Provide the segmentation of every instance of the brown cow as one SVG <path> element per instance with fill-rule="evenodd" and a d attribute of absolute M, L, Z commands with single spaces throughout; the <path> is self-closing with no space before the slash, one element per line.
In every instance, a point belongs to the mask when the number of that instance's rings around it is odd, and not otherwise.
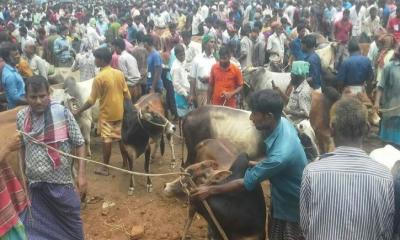
<path fill-rule="evenodd" d="M 311 125 L 314 130 L 315 134 L 318 144 L 320 154 L 326 153 L 334 150 L 334 144 L 330 134 L 330 125 L 329 127 L 330 119 L 329 112 L 332 106 L 341 96 L 337 90 L 332 87 L 326 87 L 323 89 L 323 93 L 316 91 L 313 92 L 312 95 L 311 107 L 309 116 Z M 372 105 L 368 104 L 369 100 L 366 94 L 359 94 L 355 96 L 368 108 L 368 114 L 369 122 L 373 125 L 377 125 L 379 122 L 379 116 L 372 109 Z M 343 96 L 350 97 L 345 92 Z"/>
<path fill-rule="evenodd" d="M 11 110 L 0 112 L 0 120 L 1 122 L 0 127 L 0 131 L 2 135 L 0 139 L 0 144 L 2 144 L 9 139 L 5 138 L 8 136 L 12 136 L 17 133 L 16 132 L 16 117 L 17 113 L 24 107 L 18 107 Z M 19 180 L 22 180 L 22 173 L 20 169 L 19 164 L 17 153 L 13 153 L 13 154 L 8 155 L 7 160 L 10 164 Z"/>
<path fill-rule="evenodd" d="M 222 228 L 229 239 L 238 239 L 265 240 L 265 230 L 266 210 L 263 192 L 260 184 L 252 191 L 245 191 L 213 196 L 207 199 L 207 201 Z M 185 171 L 190 174 L 194 182 L 197 186 L 223 183 L 241 178 L 243 178 L 249 163 L 247 156 L 239 153 L 234 144 L 227 140 L 221 139 L 208 139 L 199 143 L 196 147 L 196 158 L 194 163 L 187 167 Z M 194 217 L 197 212 L 205 218 L 209 226 L 209 235 L 210 239 L 221 239 L 219 232 L 201 202 L 193 201 L 188 210 L 188 221 L 186 222 L 182 239 L 184 239 Z M 168 196 L 173 196 L 181 192 L 183 192 L 181 182 L 190 186 L 188 178 L 183 178 L 167 184 L 164 191 Z M 190 187 L 186 190 L 192 189 Z"/>

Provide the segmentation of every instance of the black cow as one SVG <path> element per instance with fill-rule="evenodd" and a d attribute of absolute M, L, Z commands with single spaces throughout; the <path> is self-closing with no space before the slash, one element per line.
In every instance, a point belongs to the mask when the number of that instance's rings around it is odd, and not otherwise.
<path fill-rule="evenodd" d="M 150 155 L 151 151 L 149 143 L 149 139 L 154 139 L 157 144 L 161 139 L 161 153 L 163 156 L 164 150 L 164 133 L 171 135 L 175 130 L 175 126 L 160 114 L 151 110 L 149 106 L 142 108 L 143 109 L 133 106 L 131 101 L 125 99 L 124 104 L 124 112 L 122 126 L 122 140 L 128 152 L 128 169 L 133 171 L 133 161 L 144 153 L 145 153 L 145 159 L 144 168 L 146 173 L 150 173 Z M 128 195 L 132 195 L 134 188 L 134 176 L 132 175 L 129 188 Z M 150 177 L 147 177 L 147 191 L 152 192 L 152 183 Z"/>

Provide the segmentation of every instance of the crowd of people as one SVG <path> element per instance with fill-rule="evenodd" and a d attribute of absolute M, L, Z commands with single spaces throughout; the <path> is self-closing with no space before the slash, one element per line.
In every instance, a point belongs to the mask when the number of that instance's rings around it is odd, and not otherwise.
<path fill-rule="evenodd" d="M 245 81 L 242 73 L 254 67 L 268 67 L 272 71 L 290 71 L 291 79 L 287 89 L 280 89 L 272 82 L 272 89 L 258 91 L 251 95 L 249 105 L 251 112 L 250 119 L 265 138 L 266 153 L 264 158 L 250 164 L 244 178 L 220 185 L 200 187 L 192 193 L 192 199 L 206 199 L 211 196 L 235 191 L 252 190 L 259 183 L 267 179 L 271 182 L 272 208 L 268 239 L 398 239 L 400 232 L 400 205 L 396 196 L 398 187 L 394 181 L 389 169 L 371 159 L 362 148 L 363 139 L 368 136 L 369 126 L 366 107 L 356 97 L 368 98 L 373 111 L 382 113 L 378 136 L 384 142 L 399 148 L 400 141 L 400 50 L 400 9 L 393 0 L 306 1 L 298 0 L 240 0 L 224 1 L 202 0 L 171 0 L 167 1 L 91 1 L 65 3 L 40 1 L 35 3 L 16 2 L 5 4 L 0 12 L 0 89 L 4 94 L 0 101 L 3 110 L 10 110 L 20 105 L 28 105 L 16 115 L 17 128 L 29 136 L 16 136 L 0 148 L 0 239 L 84 239 L 80 208 L 80 197 L 84 198 L 87 188 L 85 163 L 80 160 L 76 180 L 71 171 L 72 159 L 31 142 L 30 137 L 67 153 L 85 157 L 84 140 L 75 118 L 99 101 L 100 111 L 98 130 L 103 144 L 103 163 L 110 164 L 112 142 L 119 142 L 122 157 L 126 159 L 127 151 L 121 141 L 121 130 L 125 100 L 135 102 L 144 94 L 159 93 L 164 97 L 170 120 L 182 119 L 192 110 L 208 104 L 240 108 Z M 320 156 L 318 160 L 309 164 L 293 124 L 309 119 L 313 92 L 322 92 L 333 87 L 344 96 L 330 110 L 330 129 L 337 150 Z M 69 109 L 51 99 L 50 87 L 51 77 L 57 68 L 66 68 L 73 72 L 79 70 L 80 81 L 93 81 L 89 99 L 77 109 Z M 28 185 L 29 201 L 6 159 L 8 153 L 20 149 Z M 333 69 L 324 69 L 316 50 L 321 41 L 337 43 Z M 96 169 L 95 174 L 109 176 L 108 167 Z M 333 77 L 327 78 L 327 70 Z"/>

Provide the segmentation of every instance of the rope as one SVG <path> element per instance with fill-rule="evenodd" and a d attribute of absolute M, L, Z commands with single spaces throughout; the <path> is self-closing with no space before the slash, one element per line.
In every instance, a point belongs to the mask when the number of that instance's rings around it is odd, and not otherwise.
<path fill-rule="evenodd" d="M 396 106 L 391 108 L 383 109 L 379 109 L 379 112 L 383 113 L 390 112 L 396 110 L 400 108 L 400 105 L 398 105 Z"/>
<path fill-rule="evenodd" d="M 189 174 L 187 173 L 181 172 L 161 173 L 157 174 L 143 173 L 139 172 L 131 171 L 106 164 L 89 159 L 81 157 L 66 153 L 50 146 L 44 143 L 38 141 L 34 138 L 28 135 L 27 133 L 17 130 L 18 133 L 23 135 L 28 138 L 29 141 L 36 144 L 47 148 L 57 152 L 64 156 L 69 157 L 76 159 L 85 161 L 91 163 L 107 167 L 115 170 L 133 175 L 148 177 L 158 177 L 176 175 L 182 175 L 189 176 Z"/>

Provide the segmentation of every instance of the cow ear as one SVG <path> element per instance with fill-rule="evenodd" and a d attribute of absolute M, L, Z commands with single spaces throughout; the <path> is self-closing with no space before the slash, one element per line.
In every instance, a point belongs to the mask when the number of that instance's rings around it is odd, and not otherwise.
<path fill-rule="evenodd" d="M 225 170 L 216 170 L 218 171 L 214 171 L 208 178 L 205 184 L 208 185 L 217 184 L 221 182 L 231 175 L 232 173 L 231 171 Z"/>

